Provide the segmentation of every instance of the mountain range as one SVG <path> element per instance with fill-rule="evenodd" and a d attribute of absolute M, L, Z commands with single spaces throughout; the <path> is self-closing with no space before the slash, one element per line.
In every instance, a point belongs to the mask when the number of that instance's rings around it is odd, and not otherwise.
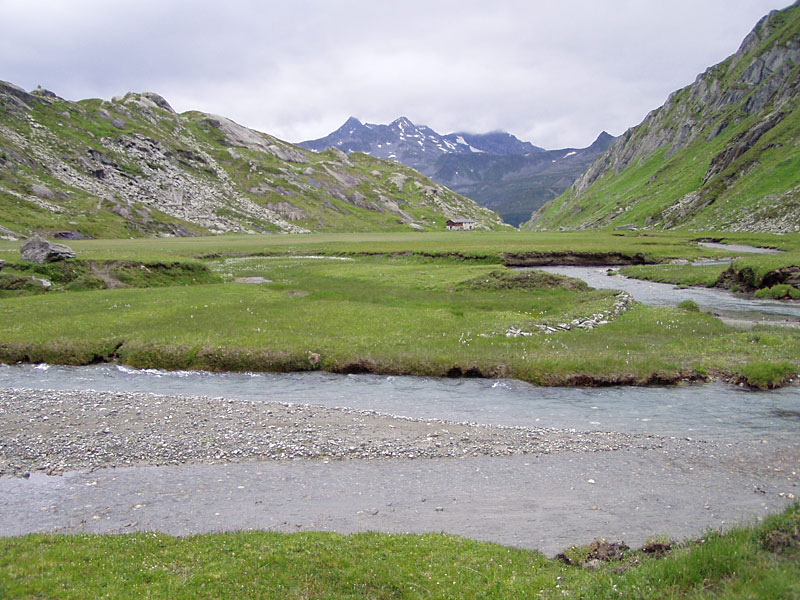
<path fill-rule="evenodd" d="M 416 125 L 404 116 L 387 125 L 364 123 L 351 116 L 340 128 L 323 138 L 301 142 L 300 146 L 317 152 L 333 147 L 348 153 L 358 152 L 399 162 L 415 169 L 437 182 L 498 212 L 506 222 L 515 226 L 529 218 L 532 211 L 565 190 L 616 139 L 605 132 L 588 148 L 570 148 L 548 151 L 505 132 L 475 134 L 463 132 L 443 135 L 424 125 Z"/>
<path fill-rule="evenodd" d="M 353 117 L 331 135 L 298 146 L 242 126 L 224 117 L 193 111 L 177 114 L 164 98 L 154 93 L 129 93 L 111 100 L 89 99 L 72 103 L 41 87 L 29 92 L 0 81 L 0 238 L 17 238 L 37 232 L 64 237 L 114 237 L 249 232 L 365 231 L 442 230 L 448 218 L 472 219 L 480 230 L 506 227 L 492 207 L 513 225 L 530 216 L 523 230 L 630 228 L 800 232 L 800 2 L 762 18 L 734 55 L 701 73 L 693 83 L 671 94 L 665 104 L 617 139 L 603 132 L 589 148 L 545 150 L 505 132 L 441 134 L 402 117 L 387 125 L 364 124 Z"/>
<path fill-rule="evenodd" d="M 186 235 L 232 232 L 263 232 L 444 230 L 447 218 L 473 219 L 480 230 L 504 227 L 499 216 L 402 165 L 363 154 L 349 156 L 336 148 L 317 154 L 240 125 L 227 118 L 194 111 L 177 114 L 164 98 L 154 93 L 131 93 L 109 100 L 91 99 L 71 102 L 41 88 L 28 92 L 10 83 L 0 82 L 0 237 L 17 238 L 36 231 L 62 237 L 123 237 L 149 235 Z"/>
<path fill-rule="evenodd" d="M 664 105 L 650 113 L 641 124 L 626 131 L 566 192 L 534 213 L 523 228 L 532 230 L 619 227 L 638 228 L 785 232 L 800 231 L 800 1 L 764 17 L 744 40 L 736 53 L 699 75 L 693 83 L 671 94 Z"/>

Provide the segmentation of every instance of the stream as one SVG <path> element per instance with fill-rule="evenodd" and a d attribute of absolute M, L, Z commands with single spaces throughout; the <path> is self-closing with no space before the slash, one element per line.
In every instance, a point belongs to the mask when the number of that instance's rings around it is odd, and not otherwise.
<path fill-rule="evenodd" d="M 371 460 L 266 460 L 234 463 L 123 467 L 71 472 L 53 476 L 33 472 L 28 478 L 0 477 L 0 534 L 160 531 L 177 535 L 237 530 L 421 533 L 442 532 L 542 551 L 549 555 L 596 538 L 623 540 L 635 547 L 660 534 L 676 539 L 699 536 L 708 529 L 748 522 L 783 508 L 800 497 L 800 393 L 798 384 L 770 392 L 752 391 L 721 383 L 665 387 L 545 388 L 514 380 L 455 379 L 314 373 L 214 373 L 191 371 L 136 370 L 114 363 L 82 367 L 0 364 L 0 390 L 13 388 L 141 392 L 372 410 L 406 417 L 507 426 L 545 427 L 566 430 L 644 434 L 665 440 L 662 446 L 597 452 L 451 458 Z M 800 323 L 800 304 L 750 298 L 714 289 L 677 289 L 673 286 L 607 275 L 605 268 L 547 267 L 541 269 L 580 278 L 595 288 L 625 289 L 642 303 L 673 306 L 692 299 L 705 311 L 784 324 Z"/>
<path fill-rule="evenodd" d="M 177 535 L 237 530 L 421 533 L 442 531 L 475 539 L 540 550 L 549 555 L 599 537 L 639 546 L 658 534 L 680 539 L 701 535 L 706 530 L 749 521 L 785 507 L 800 496 L 800 389 L 796 385 L 769 392 L 748 391 L 721 383 L 653 388 L 539 388 L 514 380 L 445 379 L 367 375 L 232 373 L 136 370 L 117 365 L 70 367 L 39 365 L 0 365 L 0 388 L 26 387 L 39 389 L 135 391 L 360 408 L 413 417 L 496 424 L 650 434 L 667 440 L 663 447 L 596 452 L 450 458 L 371 460 L 266 460 L 234 463 L 122 467 L 70 472 L 55 476 L 33 473 L 28 478 L 0 477 L 0 535 L 21 535 L 32 532 L 117 533 L 155 530 Z"/>
<path fill-rule="evenodd" d="M 621 275 L 608 275 L 608 267 L 546 266 L 534 269 L 568 276 L 584 280 L 590 286 L 599 289 L 616 289 L 623 290 L 631 294 L 635 300 L 647 304 L 662 306 L 676 306 L 686 300 L 695 301 L 703 312 L 717 313 L 735 319 L 764 320 L 778 324 L 800 325 L 800 302 L 755 298 L 751 295 L 733 293 L 722 289 L 695 287 L 679 288 L 673 285 L 629 278 Z"/>
<path fill-rule="evenodd" d="M 758 439 L 765 435 L 790 439 L 800 433 L 800 387 L 792 386 L 772 391 L 752 391 L 721 383 L 664 387 L 629 387 L 578 388 L 538 387 L 518 380 L 456 379 L 370 375 L 340 375 L 322 372 L 294 373 L 216 373 L 197 371 L 136 370 L 125 366 L 109 364 L 78 367 L 42 365 L 0 365 L 0 388 L 24 388 L 142 392 L 170 395 L 196 395 L 256 401 L 265 400 L 368 410 L 415 418 L 511 426 L 515 425 L 640 433 L 663 436 L 689 436 L 742 441 Z"/>

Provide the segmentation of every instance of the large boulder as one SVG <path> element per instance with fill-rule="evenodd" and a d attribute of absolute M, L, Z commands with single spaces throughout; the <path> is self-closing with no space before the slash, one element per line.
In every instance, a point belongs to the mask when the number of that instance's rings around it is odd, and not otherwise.
<path fill-rule="evenodd" d="M 22 245 L 21 250 L 22 259 L 37 263 L 53 262 L 63 260 L 70 258 L 75 258 L 76 254 L 71 248 L 65 245 L 50 242 L 37 236 L 33 236 L 26 243 Z"/>

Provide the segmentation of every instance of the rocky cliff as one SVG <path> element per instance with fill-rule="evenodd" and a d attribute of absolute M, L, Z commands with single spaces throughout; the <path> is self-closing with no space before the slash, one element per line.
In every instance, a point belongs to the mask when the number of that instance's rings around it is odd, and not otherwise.
<path fill-rule="evenodd" d="M 627 225 L 650 228 L 721 229 L 739 231 L 800 231 L 800 2 L 782 11 L 773 11 L 759 22 L 734 55 L 698 76 L 694 83 L 670 95 L 663 106 L 651 112 L 641 124 L 629 130 L 562 195 L 535 213 L 526 227 L 532 229 L 585 228 Z"/>
<path fill-rule="evenodd" d="M 444 221 L 451 217 L 472 218 L 484 229 L 503 227 L 499 216 L 402 165 L 360 154 L 347 155 L 339 150 L 314 153 L 240 125 L 224 117 L 196 112 L 177 114 L 163 97 L 152 93 L 131 93 L 107 101 L 95 99 L 69 102 L 42 88 L 29 92 L 0 81 L 0 237 L 15 238 L 39 231 L 64 237 L 122 237 L 148 235 L 185 235 L 231 232 L 365 231 L 444 229 Z"/>

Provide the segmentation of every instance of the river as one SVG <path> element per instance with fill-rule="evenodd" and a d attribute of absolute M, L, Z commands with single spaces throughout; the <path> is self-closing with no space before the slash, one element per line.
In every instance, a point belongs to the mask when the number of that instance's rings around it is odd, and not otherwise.
<path fill-rule="evenodd" d="M 697 287 L 679 288 L 673 285 L 629 278 L 619 275 L 609 275 L 607 267 L 548 266 L 535 269 L 572 277 L 584 280 L 592 287 L 599 289 L 619 289 L 630 293 L 637 301 L 647 304 L 661 306 L 676 306 L 685 300 L 695 301 L 703 311 L 716 313 L 733 318 L 771 321 L 777 324 L 785 324 L 796 325 L 800 324 L 800 302 L 755 298 L 751 295 L 734 293 L 721 289 Z"/>
<path fill-rule="evenodd" d="M 82 532 L 115 533 L 156 530 L 179 535 L 219 531 L 258 529 L 288 532 L 303 530 L 413 532 L 447 532 L 488 541 L 536 549 L 552 555 L 573 544 L 589 543 L 595 537 L 623 540 L 635 546 L 658 534 L 678 539 L 700 535 L 708 528 L 746 522 L 786 506 L 800 495 L 800 389 L 794 386 L 770 392 L 748 391 L 724 384 L 690 385 L 659 388 L 540 388 L 510 380 L 439 379 L 366 375 L 226 373 L 137 371 L 121 366 L 60 367 L 41 365 L 0 365 L 0 388 L 18 387 L 142 391 L 176 395 L 209 395 L 235 399 L 363 408 L 405 416 L 491 424 L 571 428 L 578 431 L 616 431 L 663 436 L 664 446 L 590 453 L 560 452 L 545 455 L 489 456 L 432 459 L 255 461 L 235 463 L 126 467 L 70 472 L 55 476 L 34 473 L 28 478 L 0 477 L 0 535 L 17 535 L 33 532 Z"/>
<path fill-rule="evenodd" d="M 92 366 L 0 365 L 0 388 L 117 391 L 215 397 L 254 402 L 278 402 L 371 410 L 409 417 L 486 424 L 645 434 L 664 441 L 663 446 L 592 453 L 385 460 L 301 460 L 108 468 L 53 476 L 35 473 L 28 478 L 0 477 L 0 535 L 19 535 L 32 532 L 86 532 L 113 533 L 156 530 L 179 535 L 219 531 L 256 529 L 289 532 L 303 530 L 413 532 L 446 532 L 494 542 L 542 550 L 549 555 L 596 538 L 621 539 L 635 546 L 658 534 L 678 539 L 700 535 L 706 530 L 749 521 L 788 505 L 800 495 L 800 387 L 796 385 L 769 392 L 751 391 L 720 383 L 665 387 L 543 388 L 512 380 L 446 379 L 365 375 L 237 373 L 137 370 L 109 364 Z M 625 289 L 641 302 L 667 306 L 691 299 L 708 311 L 793 322 L 800 320 L 800 305 L 748 298 L 718 290 L 687 289 L 607 275 L 604 268 L 552 267 L 543 269 L 582 278 L 594 287 Z"/>

